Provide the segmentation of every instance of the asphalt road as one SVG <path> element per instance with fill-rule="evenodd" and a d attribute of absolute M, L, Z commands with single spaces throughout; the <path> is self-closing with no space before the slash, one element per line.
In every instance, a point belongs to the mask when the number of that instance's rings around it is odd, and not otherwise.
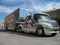
<path fill-rule="evenodd" d="M 60 45 L 60 34 L 58 34 L 54 37 L 47 36 L 39 37 L 33 34 L 29 34 L 16 32 L 12 31 L 6 31 L 2 29 L 0 29 L 0 45 Z"/>

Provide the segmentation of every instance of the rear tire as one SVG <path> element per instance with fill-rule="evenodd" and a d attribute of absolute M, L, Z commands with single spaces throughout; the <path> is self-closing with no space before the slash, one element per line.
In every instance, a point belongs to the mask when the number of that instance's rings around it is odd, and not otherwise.
<path fill-rule="evenodd" d="M 37 29 L 36 34 L 39 36 L 43 36 L 44 34 L 44 30 L 42 29 Z"/>
<path fill-rule="evenodd" d="M 8 30 L 8 27 L 6 27 L 5 30 Z"/>
<path fill-rule="evenodd" d="M 18 27 L 18 31 L 21 32 L 22 32 L 22 27 Z"/>

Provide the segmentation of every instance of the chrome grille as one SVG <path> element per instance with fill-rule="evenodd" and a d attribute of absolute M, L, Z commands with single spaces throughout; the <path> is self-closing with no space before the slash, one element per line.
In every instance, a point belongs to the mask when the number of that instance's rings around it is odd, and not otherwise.
<path fill-rule="evenodd" d="M 58 23 L 56 22 L 52 22 L 53 27 L 58 27 Z"/>

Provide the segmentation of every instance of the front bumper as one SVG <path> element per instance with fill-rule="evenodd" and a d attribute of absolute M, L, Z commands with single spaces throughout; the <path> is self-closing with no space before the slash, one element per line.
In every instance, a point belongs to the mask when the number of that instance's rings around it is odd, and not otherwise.
<path fill-rule="evenodd" d="M 59 31 L 50 31 L 50 33 L 59 33 Z"/>
<path fill-rule="evenodd" d="M 44 29 L 45 34 L 50 34 L 55 33 L 59 33 L 59 27 L 55 27 L 51 29 L 47 28 Z"/>

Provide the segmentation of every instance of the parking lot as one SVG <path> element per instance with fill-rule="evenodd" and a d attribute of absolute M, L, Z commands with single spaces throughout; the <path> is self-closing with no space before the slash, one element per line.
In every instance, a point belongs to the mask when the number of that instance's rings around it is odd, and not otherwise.
<path fill-rule="evenodd" d="M 8 31 L 1 29 L 0 30 L 0 45 L 60 45 L 60 34 L 58 34 L 54 37 L 47 36 L 39 37 L 34 34 L 21 33 L 20 32 Z"/>

